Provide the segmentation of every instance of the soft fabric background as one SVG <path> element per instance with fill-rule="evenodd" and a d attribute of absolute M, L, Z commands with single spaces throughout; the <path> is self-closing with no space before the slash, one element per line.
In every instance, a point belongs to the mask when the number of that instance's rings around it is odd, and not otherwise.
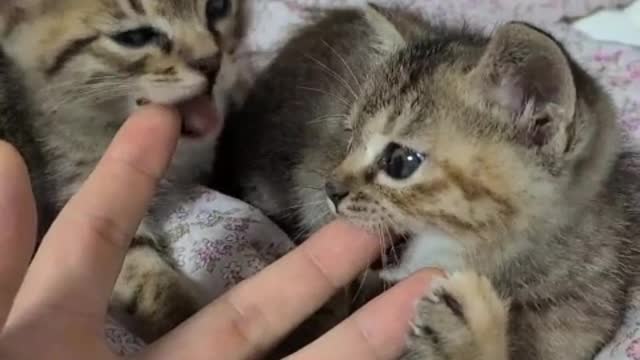
<path fill-rule="evenodd" d="M 526 20 L 543 26 L 559 38 L 578 61 L 610 90 L 619 109 L 619 120 L 634 137 L 640 137 L 640 49 L 618 44 L 597 42 L 573 30 L 565 20 L 583 16 L 603 7 L 611 8 L 629 4 L 630 0 L 446 0 L 377 0 L 378 3 L 401 4 L 411 7 L 438 21 L 457 22 L 463 21 L 490 32 L 499 23 L 508 20 Z M 166 225 L 178 263 L 186 273 L 198 282 L 212 299 L 234 284 L 256 272 L 289 250 L 292 245 L 285 235 L 260 213 L 238 201 L 205 189 L 195 189 L 192 197 L 167 219 Z M 331 6 L 360 5 L 365 1 L 323 0 L 250 0 L 253 21 L 249 40 L 242 55 L 249 67 L 246 74 L 250 77 L 266 63 L 289 32 L 303 22 L 303 9 L 307 6 Z M 628 315 L 628 319 L 615 340 L 599 355 L 598 360 L 640 360 L 640 310 L 634 309 Z M 111 321 L 106 328 L 107 337 L 114 350 L 123 354 L 138 351 L 145 344 Z"/>

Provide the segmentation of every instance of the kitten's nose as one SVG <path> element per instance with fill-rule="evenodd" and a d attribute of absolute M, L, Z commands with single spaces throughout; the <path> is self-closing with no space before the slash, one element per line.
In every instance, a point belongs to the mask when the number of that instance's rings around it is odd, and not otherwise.
<path fill-rule="evenodd" d="M 344 184 L 339 182 L 333 181 L 328 181 L 325 185 L 325 190 L 327 195 L 336 208 L 339 206 L 340 202 L 348 196 L 350 192 L 348 187 Z"/>
<path fill-rule="evenodd" d="M 213 55 L 199 58 L 191 61 L 189 64 L 189 66 L 198 71 L 202 73 L 207 79 L 212 86 L 215 82 L 221 66 L 221 57 L 220 53 L 218 53 Z"/>

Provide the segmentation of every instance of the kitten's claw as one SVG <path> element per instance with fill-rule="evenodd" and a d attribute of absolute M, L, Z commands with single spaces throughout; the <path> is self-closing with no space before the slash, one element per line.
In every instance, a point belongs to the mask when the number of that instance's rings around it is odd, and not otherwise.
<path fill-rule="evenodd" d="M 418 305 L 416 317 L 411 325 L 412 330 L 407 353 L 402 359 L 421 360 L 500 360 L 507 359 L 507 303 L 500 298 L 487 278 L 474 273 L 455 273 L 445 278 L 435 280 L 427 294 Z"/>

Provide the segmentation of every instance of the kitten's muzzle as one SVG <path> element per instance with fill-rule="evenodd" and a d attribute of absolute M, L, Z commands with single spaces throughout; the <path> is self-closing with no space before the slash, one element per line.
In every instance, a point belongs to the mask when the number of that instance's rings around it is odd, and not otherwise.
<path fill-rule="evenodd" d="M 207 81 L 206 89 L 204 93 L 193 98 L 178 104 L 178 108 L 183 116 L 182 129 L 182 135 L 189 138 L 200 138 L 215 133 L 219 132 L 221 119 L 218 119 L 214 106 L 212 97 L 213 89 L 220 71 L 222 60 L 222 56 L 220 52 L 212 55 L 199 58 L 189 62 L 189 66 L 203 75 Z"/>
<path fill-rule="evenodd" d="M 215 53 L 217 54 L 196 59 L 189 62 L 190 67 L 204 75 L 208 82 L 208 88 L 212 89 L 214 85 L 219 74 L 222 62 L 222 58 L 221 53 Z"/>
<path fill-rule="evenodd" d="M 328 197 L 337 210 L 342 201 L 349 195 L 350 191 L 348 187 L 344 184 L 340 182 L 334 180 L 326 181 L 325 187 L 325 191 Z"/>

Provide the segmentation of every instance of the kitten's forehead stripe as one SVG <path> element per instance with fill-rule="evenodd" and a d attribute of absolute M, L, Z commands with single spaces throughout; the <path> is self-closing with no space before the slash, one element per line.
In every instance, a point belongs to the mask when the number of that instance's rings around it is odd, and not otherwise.
<path fill-rule="evenodd" d="M 502 214 L 506 216 L 513 216 L 516 211 L 516 207 L 511 202 L 484 185 L 480 182 L 475 180 L 470 177 L 461 169 L 447 162 L 443 162 L 439 165 L 446 174 L 448 179 L 461 190 L 466 200 L 471 202 L 483 199 L 489 199 L 499 207 Z"/>
<path fill-rule="evenodd" d="M 413 114 L 410 114 L 408 119 L 401 130 L 399 131 L 400 137 L 409 137 L 415 134 L 420 133 L 428 126 L 428 116 L 425 111 L 417 111 Z"/>
<path fill-rule="evenodd" d="M 131 75 L 134 74 L 138 74 L 144 72 L 147 64 L 150 58 L 148 54 L 140 58 L 135 60 L 123 58 L 115 54 L 105 51 L 98 49 L 91 49 L 91 54 L 97 58 L 99 58 L 107 63 L 112 67 L 117 69 L 125 74 Z"/>
<path fill-rule="evenodd" d="M 384 132 L 389 133 L 398 126 L 397 122 L 402 118 L 401 114 L 404 110 L 404 104 L 410 102 L 410 108 L 415 110 L 415 105 L 430 98 L 423 92 L 427 91 L 422 83 L 426 74 L 433 73 L 438 66 L 449 61 L 451 57 L 443 44 L 426 42 L 417 46 L 402 51 L 393 58 L 385 69 L 386 73 L 381 75 L 382 80 L 387 86 L 376 87 L 367 99 L 362 111 L 362 116 L 368 117 L 387 107 L 391 107 L 392 116 L 388 117 Z M 405 73 L 399 73 L 397 69 L 405 69 Z M 367 122 L 364 119 L 358 122 Z M 414 119 L 419 122 L 420 118 Z"/>
<path fill-rule="evenodd" d="M 99 38 L 99 35 L 93 35 L 83 38 L 77 39 L 69 43 L 63 50 L 59 52 L 54 61 L 45 71 L 46 75 L 50 77 L 53 76 L 62 69 L 64 68 L 65 64 L 81 53 L 86 47 L 90 45 Z"/>
<path fill-rule="evenodd" d="M 172 0 L 174 1 L 163 1 L 158 3 L 156 10 L 159 15 L 169 18 L 189 19 L 194 17 L 194 14 L 198 14 L 198 1 Z"/>
<path fill-rule="evenodd" d="M 131 7 L 138 15 L 144 15 L 147 13 L 146 12 L 142 3 L 142 0 L 128 0 Z"/>

